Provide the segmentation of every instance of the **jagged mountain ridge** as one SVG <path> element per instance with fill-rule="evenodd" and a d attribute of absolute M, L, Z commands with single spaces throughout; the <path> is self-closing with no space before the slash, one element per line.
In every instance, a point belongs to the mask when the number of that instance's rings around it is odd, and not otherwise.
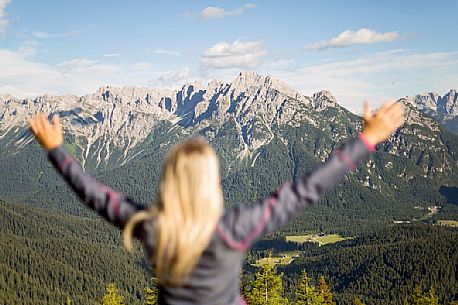
<path fill-rule="evenodd" d="M 456 90 L 450 90 L 449 92 L 442 96 L 434 92 L 420 94 L 413 96 L 409 96 L 404 99 L 406 102 L 411 104 L 423 112 L 433 117 L 443 123 L 446 128 L 451 132 L 458 134 L 458 94 Z"/>
<path fill-rule="evenodd" d="M 427 109 L 434 110 L 441 114 L 446 115 L 450 115 L 454 116 L 458 115 L 458 94 L 456 90 L 450 90 L 449 92 L 442 96 L 436 93 L 432 92 L 420 94 L 406 98 L 407 101 L 416 105 L 419 110 Z"/>
<path fill-rule="evenodd" d="M 181 90 L 164 90 L 130 87 L 102 87 L 93 94 L 78 97 L 70 95 L 62 96 L 43 96 L 32 99 L 18 100 L 10 96 L 0 96 L 0 140 L 12 132 L 16 132 L 25 127 L 29 117 L 40 111 L 51 115 L 57 112 L 63 119 L 63 124 L 68 133 L 76 137 L 76 142 L 82 153 L 82 160 L 92 157 L 97 158 L 97 165 L 103 161 L 108 162 L 113 146 L 123 151 L 122 163 L 132 157 L 134 147 L 143 141 L 159 121 L 168 121 L 186 128 L 192 127 L 202 129 L 210 125 L 222 126 L 229 116 L 233 116 L 242 135 L 240 145 L 249 150 L 255 150 L 273 138 L 270 126 L 274 123 L 295 125 L 298 121 L 309 119 L 313 124 L 313 119 L 301 109 L 308 105 L 313 105 L 317 110 L 336 105 L 334 97 L 328 92 L 320 92 L 311 97 L 304 96 L 280 80 L 267 76 L 261 76 L 254 73 L 241 73 L 231 84 L 213 81 L 206 86 L 197 83 L 184 85 Z M 252 137 L 253 126 L 262 124 L 270 134 L 264 139 L 256 139 Z M 19 149 L 30 142 L 31 136 L 15 140 L 15 145 Z"/>
<path fill-rule="evenodd" d="M 324 131 L 330 124 L 340 125 L 341 133 L 334 127 L 332 138 L 337 141 L 347 138 L 344 125 L 349 124 L 356 128 L 361 128 L 361 122 L 338 104 L 334 96 L 328 91 L 317 92 L 311 97 L 304 96 L 281 80 L 268 76 L 262 76 L 252 72 L 243 72 L 230 84 L 214 80 L 205 86 L 198 83 L 186 84 L 179 90 L 158 89 L 129 87 L 101 87 L 94 93 L 79 97 L 70 95 L 60 96 L 41 96 L 34 99 L 18 100 L 8 95 L 0 96 L 0 138 L 8 146 L 12 147 L 14 153 L 27 145 L 33 138 L 27 131 L 27 119 L 40 111 L 52 116 L 55 112 L 62 116 L 64 128 L 74 144 L 73 151 L 83 163 L 93 159 L 92 166 L 99 167 L 110 163 L 124 164 L 141 153 L 141 145 L 161 122 L 168 122 L 175 128 L 179 128 L 182 134 L 202 134 L 211 141 L 228 122 L 233 122 L 235 126 L 236 142 L 234 154 L 240 159 L 254 157 L 259 149 L 271 142 L 276 136 L 287 145 L 288 141 L 279 131 L 283 126 L 297 127 L 304 123 Z M 406 124 L 402 131 L 390 139 L 392 154 L 400 153 L 412 155 L 412 143 L 406 143 L 405 136 L 410 133 L 416 137 L 422 156 L 426 150 L 431 150 L 425 156 L 445 153 L 439 137 L 440 127 L 436 121 L 420 113 L 426 109 L 452 114 L 458 111 L 456 107 L 458 95 L 454 89 L 442 97 L 435 94 L 418 95 L 410 98 L 401 99 L 407 106 Z M 435 172 L 450 171 L 455 165 L 447 158 L 443 164 L 424 167 L 424 175 L 431 175 Z M 323 160 L 329 155 L 332 144 L 328 149 L 315 151 L 315 155 Z M 333 109 L 338 112 L 326 118 L 324 110 Z M 352 119 L 343 124 L 345 114 Z M 414 126 L 422 126 L 427 130 L 420 130 Z"/>
<path fill-rule="evenodd" d="M 75 208 L 62 188 L 36 145 L 31 145 L 32 138 L 27 129 L 27 118 L 39 111 L 50 114 L 59 113 L 63 119 L 67 140 L 67 148 L 85 164 L 85 168 L 110 185 L 132 195 L 142 202 L 151 202 L 164 156 L 171 145 L 192 135 L 201 135 L 207 138 L 220 156 L 226 202 L 233 204 L 253 201 L 273 190 L 284 181 L 298 177 L 327 158 L 335 146 L 358 134 L 362 126 L 361 119 L 339 105 L 329 91 L 321 91 L 310 97 L 304 96 L 280 80 L 254 73 L 242 73 L 230 84 L 214 81 L 206 86 L 199 84 L 187 84 L 179 90 L 162 90 L 128 87 L 103 87 L 93 94 L 80 97 L 71 96 L 53 97 L 46 96 L 22 101 L 4 96 L 0 102 L 0 170 L 9 180 L 0 187 L 0 197 L 15 202 L 30 202 L 39 206 L 53 206 L 66 210 Z M 337 219 L 322 219 L 329 211 L 317 214 L 302 223 L 304 229 L 322 222 L 343 222 L 342 227 L 348 226 L 345 217 L 367 219 L 366 215 L 377 215 L 380 220 L 412 214 L 411 204 L 425 204 L 444 202 L 438 190 L 441 185 L 454 186 L 458 180 L 458 138 L 446 132 L 438 121 L 423 113 L 414 105 L 403 100 L 406 106 L 406 124 L 377 150 L 376 154 L 328 198 L 328 204 L 350 204 L 354 209 L 338 211 L 346 215 Z M 401 215 L 391 207 L 396 205 L 402 209 Z M 366 202 L 376 202 L 374 206 L 366 207 Z M 402 189 L 402 196 L 398 196 L 398 189 Z"/>

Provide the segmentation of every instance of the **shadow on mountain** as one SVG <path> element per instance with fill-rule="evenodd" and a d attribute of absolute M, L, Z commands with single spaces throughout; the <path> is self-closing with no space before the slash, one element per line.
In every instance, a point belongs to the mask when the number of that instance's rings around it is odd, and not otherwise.
<path fill-rule="evenodd" d="M 455 204 L 453 205 L 458 205 L 458 187 L 454 187 L 442 186 L 439 189 L 439 191 L 442 195 L 446 197 L 448 203 Z"/>

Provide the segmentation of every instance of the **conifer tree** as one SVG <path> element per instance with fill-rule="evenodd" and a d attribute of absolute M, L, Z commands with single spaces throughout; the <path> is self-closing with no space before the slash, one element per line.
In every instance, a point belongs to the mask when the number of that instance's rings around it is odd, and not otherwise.
<path fill-rule="evenodd" d="M 439 299 L 436 293 L 436 291 L 434 287 L 431 287 L 428 293 L 429 297 L 429 304 L 432 305 L 439 305 Z"/>
<path fill-rule="evenodd" d="M 145 305 L 156 305 L 158 301 L 158 293 L 157 288 L 151 288 L 147 287 L 144 289 L 146 296 Z"/>
<path fill-rule="evenodd" d="M 421 285 L 416 285 L 413 292 L 412 297 L 412 305 L 424 305 L 426 302 L 426 300 L 424 300 L 423 292 L 420 286 Z"/>
<path fill-rule="evenodd" d="M 125 305 L 124 300 L 124 299 L 119 293 L 115 283 L 110 283 L 106 288 L 106 292 L 102 299 L 101 304 L 102 305 Z"/>
<path fill-rule="evenodd" d="M 288 304 L 288 300 L 283 296 L 282 274 L 278 275 L 276 271 L 276 266 L 268 264 L 263 264 L 260 269 L 256 274 L 256 279 L 253 284 L 251 291 L 247 292 L 246 296 L 247 300 L 250 305 L 284 305 Z"/>
<path fill-rule="evenodd" d="M 323 301 L 323 303 L 321 304 L 328 305 L 336 305 L 336 304 L 333 300 L 332 292 L 330 291 L 329 287 L 326 282 L 324 276 L 320 276 L 318 283 L 318 288 L 317 286 L 319 296 L 322 297 Z"/>
<path fill-rule="evenodd" d="M 311 283 L 311 279 L 304 270 L 303 272 L 298 287 L 296 291 L 296 305 L 321 305 L 323 302 L 323 297 L 319 296 L 314 285 Z"/>
<path fill-rule="evenodd" d="M 414 290 L 412 296 L 412 304 L 410 305 L 439 305 L 439 300 L 434 287 L 431 287 L 428 292 L 424 293 L 419 285 L 417 285 Z"/>
<path fill-rule="evenodd" d="M 357 298 L 353 301 L 353 305 L 364 305 L 364 303 L 358 298 Z"/>

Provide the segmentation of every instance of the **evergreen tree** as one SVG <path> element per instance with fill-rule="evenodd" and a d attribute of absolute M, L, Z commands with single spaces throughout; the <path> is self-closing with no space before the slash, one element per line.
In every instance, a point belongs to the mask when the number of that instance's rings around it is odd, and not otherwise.
<path fill-rule="evenodd" d="M 311 283 L 311 279 L 304 270 L 303 272 L 298 287 L 296 291 L 296 305 L 319 305 L 323 303 L 323 297 L 319 296 L 314 285 Z"/>
<path fill-rule="evenodd" d="M 428 304 L 435 305 L 439 305 L 439 299 L 436 293 L 436 291 L 434 287 L 431 287 L 428 293 L 429 297 L 429 299 L 430 303 Z"/>
<path fill-rule="evenodd" d="M 322 296 L 323 302 L 322 304 L 327 305 L 336 305 L 336 304 L 333 300 L 332 292 L 330 291 L 329 287 L 326 282 L 324 276 L 320 276 L 318 283 L 318 293 L 321 298 Z"/>
<path fill-rule="evenodd" d="M 276 271 L 275 265 L 265 264 L 260 267 L 262 268 L 256 273 L 256 279 L 253 284 L 251 291 L 247 292 L 246 296 L 247 300 L 250 305 L 283 305 L 288 304 L 288 300 L 283 296 L 282 274 L 278 275 Z"/>
<path fill-rule="evenodd" d="M 144 289 L 146 296 L 145 305 L 156 305 L 158 301 L 158 292 L 156 288 L 150 289 L 152 288 L 147 287 Z"/>
<path fill-rule="evenodd" d="M 124 299 L 119 293 L 115 283 L 110 283 L 106 288 L 106 292 L 102 299 L 101 304 L 102 305 L 125 305 L 124 300 Z"/>
<path fill-rule="evenodd" d="M 420 286 L 421 285 L 416 285 L 413 292 L 412 297 L 412 305 L 422 305 L 426 304 L 426 300 L 424 299 L 423 292 Z"/>
<path fill-rule="evenodd" d="M 358 298 L 357 298 L 353 301 L 353 305 L 364 305 L 364 303 Z"/>
<path fill-rule="evenodd" d="M 414 290 L 412 296 L 412 304 L 410 305 L 439 305 L 439 299 L 436 293 L 435 288 L 431 287 L 428 292 L 423 292 L 420 286 L 418 285 L 417 285 Z"/>
<path fill-rule="evenodd" d="M 153 278 L 153 284 L 152 288 L 147 287 L 144 289 L 146 296 L 145 305 L 156 305 L 158 302 L 158 288 L 157 279 Z"/>

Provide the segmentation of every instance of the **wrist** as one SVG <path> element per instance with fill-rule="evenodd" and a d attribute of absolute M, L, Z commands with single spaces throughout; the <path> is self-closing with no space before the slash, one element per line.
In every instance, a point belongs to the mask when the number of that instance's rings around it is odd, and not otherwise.
<path fill-rule="evenodd" d="M 371 152 L 375 151 L 375 147 L 378 143 L 377 139 L 373 134 L 366 132 L 363 130 L 359 136 L 360 140 L 363 141 L 369 151 Z"/>
<path fill-rule="evenodd" d="M 57 142 L 55 143 L 44 145 L 44 147 L 47 152 L 49 152 L 63 145 L 63 142 Z"/>

